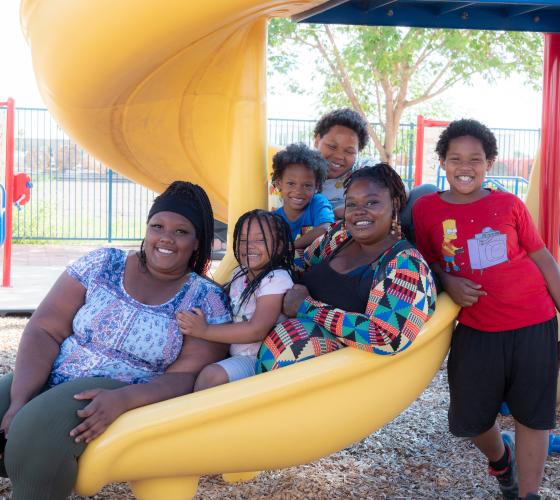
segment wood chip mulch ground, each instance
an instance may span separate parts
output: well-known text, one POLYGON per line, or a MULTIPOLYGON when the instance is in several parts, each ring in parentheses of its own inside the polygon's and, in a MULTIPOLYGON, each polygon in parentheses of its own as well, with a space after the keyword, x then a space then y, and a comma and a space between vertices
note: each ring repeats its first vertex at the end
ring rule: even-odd
MULTIPOLYGON (((453 438, 447 430, 447 412, 448 398, 446 372, 442 367, 424 393, 405 411, 391 423, 355 445, 313 463, 283 470, 263 472, 253 481, 231 485, 223 482, 220 476, 203 477, 200 482, 197 499, 260 499, 264 500, 319 499, 494 499, 499 498, 496 481, 486 473, 486 465, 480 453, 467 441, 453 438)), ((13 369, 18 342, 27 319, 16 317, 0 318, 0 374, 13 369)), ((548 457, 541 494, 544 499, 560 499, 560 454, 548 457)), ((105 487, 92 499, 133 499, 127 484, 113 484, 105 487)), ((11 498, 10 481, 0 478, 0 498, 11 498)), ((511 418, 500 417, 502 427, 512 429, 511 418)), ((74 496, 73 500, 85 498, 74 496)))

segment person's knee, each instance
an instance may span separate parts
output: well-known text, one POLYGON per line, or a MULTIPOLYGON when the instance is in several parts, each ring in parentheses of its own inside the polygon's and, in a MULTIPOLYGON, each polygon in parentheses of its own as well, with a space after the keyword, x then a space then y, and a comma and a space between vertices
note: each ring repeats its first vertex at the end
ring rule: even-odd
POLYGON ((12 381, 13 377, 13 373, 9 373, 0 377, 0 421, 8 409, 10 405, 11 399, 10 394, 12 381))
POLYGON ((205 367, 200 373, 197 378, 195 382, 194 391, 198 391, 224 384, 228 382, 228 378, 227 374, 223 368, 216 364, 212 364, 205 367))

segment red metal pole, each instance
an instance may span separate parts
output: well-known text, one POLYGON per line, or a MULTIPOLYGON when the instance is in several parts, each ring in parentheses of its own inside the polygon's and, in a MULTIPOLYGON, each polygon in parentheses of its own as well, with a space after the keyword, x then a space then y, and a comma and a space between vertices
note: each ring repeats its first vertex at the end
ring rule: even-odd
POLYGON ((424 118, 422 115, 418 115, 416 128, 417 134, 416 140, 415 161, 414 186, 418 186, 422 184, 423 168, 423 157, 424 135, 424 118))
POLYGON ((544 67, 543 98, 541 136, 541 153, 540 200, 539 211, 540 231, 546 245, 556 260, 558 259, 560 217, 560 34, 545 34, 544 67))
POLYGON ((7 111, 6 134, 6 174, 5 178, 6 186, 6 236, 4 244, 3 272, 2 287, 9 287, 11 278, 11 262, 12 228, 13 189, 14 151, 14 132, 15 110, 14 100, 10 98, 6 103, 7 111))

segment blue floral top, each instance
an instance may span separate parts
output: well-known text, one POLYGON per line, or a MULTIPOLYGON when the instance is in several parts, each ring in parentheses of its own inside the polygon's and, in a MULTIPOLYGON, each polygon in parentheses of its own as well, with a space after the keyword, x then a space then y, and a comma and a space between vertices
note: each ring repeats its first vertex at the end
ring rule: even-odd
POLYGON ((86 288, 85 304, 77 311, 73 321, 73 334, 62 342, 59 354, 54 362, 48 384, 52 386, 77 378, 88 377, 106 377, 129 383, 146 383, 165 372, 168 366, 174 362, 180 353, 183 340, 175 319, 176 312, 197 307, 202 309, 209 324, 229 323, 232 318, 227 297, 215 283, 192 272, 183 286, 173 298, 161 305, 148 305, 138 302, 125 291, 123 281, 127 252, 112 248, 101 248, 86 255, 67 268, 67 273, 86 288))

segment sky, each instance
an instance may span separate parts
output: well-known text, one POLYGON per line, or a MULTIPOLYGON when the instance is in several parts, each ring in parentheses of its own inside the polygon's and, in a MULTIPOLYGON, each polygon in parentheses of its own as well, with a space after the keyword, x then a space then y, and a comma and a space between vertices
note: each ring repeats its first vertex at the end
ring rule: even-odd
MULTIPOLYGON (((524 86, 519 78, 513 77, 490 86, 481 79, 472 86, 458 86, 444 95, 455 118, 467 117, 478 119, 491 127, 540 128, 542 94, 524 86)), ((45 107, 37 87, 31 61, 31 53, 21 31, 19 20, 19 0, 0 0, 0 101, 4 101, 9 97, 14 98, 18 107, 45 107)), ((297 96, 282 91, 273 93, 268 96, 268 117, 285 118, 313 119, 318 117, 317 104, 312 96, 297 96)), ((426 117, 436 119, 440 117, 426 117)))

